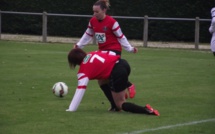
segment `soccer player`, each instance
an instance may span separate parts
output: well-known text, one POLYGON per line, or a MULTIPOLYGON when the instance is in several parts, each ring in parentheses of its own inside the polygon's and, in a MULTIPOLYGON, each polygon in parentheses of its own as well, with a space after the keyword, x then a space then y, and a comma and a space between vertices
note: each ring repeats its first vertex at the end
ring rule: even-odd
POLYGON ((102 53, 97 51, 95 52, 85 53, 82 49, 76 48, 70 51, 68 55, 68 61, 71 68, 75 68, 78 64, 80 66, 77 74, 78 80, 78 84, 77 88, 70 105, 68 109, 65 111, 69 111, 73 112, 76 111, 83 97, 87 87, 89 80, 100 79, 108 79, 109 81, 110 88, 106 90, 110 90, 117 108, 124 111, 128 112, 153 115, 159 116, 160 115, 158 111, 153 109, 148 103, 146 106, 140 106, 133 103, 126 102, 125 95, 129 75, 131 70, 129 65, 126 60, 120 58, 120 56, 116 55, 110 55, 106 53, 102 53))
MULTIPOLYGON (((93 16, 90 20, 87 29, 81 38, 76 44, 73 48, 82 48, 90 42, 93 39, 94 35, 97 43, 98 43, 98 47, 99 51, 103 51, 112 54, 117 55, 121 55, 122 47, 127 51, 129 52, 136 53, 138 50, 130 44, 125 36, 122 32, 118 22, 115 19, 108 15, 106 13, 109 8, 110 4, 109 5, 109 0, 99 0, 93 4, 93 16)), ((105 95, 108 99, 110 101, 111 105, 110 111, 114 111, 117 110, 113 100, 111 94, 110 90, 107 90, 111 87, 107 84, 108 80, 103 80, 99 79, 98 82, 101 88, 105 95)), ((125 95, 130 97, 131 98, 135 97, 136 92, 134 84, 128 81, 127 86, 129 95, 127 95, 127 91, 125 95)))
POLYGON ((215 56, 215 7, 211 9, 211 17, 212 15, 211 26, 209 28, 209 32, 212 34, 211 43, 210 42, 211 46, 211 50, 214 56, 215 56))

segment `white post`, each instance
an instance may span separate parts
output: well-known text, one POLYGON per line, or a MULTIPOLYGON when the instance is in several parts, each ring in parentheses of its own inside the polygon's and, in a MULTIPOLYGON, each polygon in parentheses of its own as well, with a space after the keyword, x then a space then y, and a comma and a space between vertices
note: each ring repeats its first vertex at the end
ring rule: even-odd
POLYGON ((43 20, 42 25, 42 42, 47 42, 47 12, 43 12, 43 18, 42 22, 43 20))
POLYGON ((200 22, 199 17, 196 17, 195 26, 195 49, 199 49, 199 34, 200 26, 200 22))
POLYGON ((146 47, 147 47, 148 35, 148 16, 146 16, 148 15, 144 16, 144 22, 143 35, 143 46, 146 47))

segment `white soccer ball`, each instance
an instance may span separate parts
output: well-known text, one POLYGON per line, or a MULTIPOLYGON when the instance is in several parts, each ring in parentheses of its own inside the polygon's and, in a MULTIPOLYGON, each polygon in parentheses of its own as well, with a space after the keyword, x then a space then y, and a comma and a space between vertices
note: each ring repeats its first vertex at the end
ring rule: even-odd
POLYGON ((52 89, 53 94, 57 96, 58 97, 63 97, 68 94, 68 86, 63 82, 59 82, 55 83, 52 89))

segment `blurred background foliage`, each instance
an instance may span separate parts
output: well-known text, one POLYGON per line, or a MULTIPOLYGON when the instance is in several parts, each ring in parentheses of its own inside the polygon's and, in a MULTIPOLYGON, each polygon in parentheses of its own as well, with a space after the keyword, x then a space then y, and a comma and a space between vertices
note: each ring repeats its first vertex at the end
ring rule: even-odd
MULTIPOLYGON (((211 19, 210 11, 213 6, 214 8, 214 1, 212 0, 205 1, 201 0, 161 0, 157 1, 153 0, 110 0, 111 7, 107 14, 114 16, 127 16, 144 17, 146 14, 150 17, 180 18, 193 18, 199 17, 203 19, 211 19)), ((22 0, 0 0, 0 10, 5 11, 30 12, 39 13, 46 11, 47 13, 70 14, 88 15, 92 15, 92 5, 97 1, 93 0, 22 0)), ((195 21, 179 21, 149 20, 149 41, 179 41, 194 42, 195 21)), ((2 14, 2 33, 25 34, 42 35, 42 16, 34 15, 2 14)), ((86 29, 90 18, 70 17, 48 16, 48 35, 53 36, 76 37, 81 37, 86 29)), ((127 19, 117 19, 125 35, 130 39, 142 39, 143 31, 143 20, 127 19)), ((206 21, 200 23, 200 42, 210 42, 211 35, 208 31, 209 25, 210 27, 210 22, 204 22, 206 21)))

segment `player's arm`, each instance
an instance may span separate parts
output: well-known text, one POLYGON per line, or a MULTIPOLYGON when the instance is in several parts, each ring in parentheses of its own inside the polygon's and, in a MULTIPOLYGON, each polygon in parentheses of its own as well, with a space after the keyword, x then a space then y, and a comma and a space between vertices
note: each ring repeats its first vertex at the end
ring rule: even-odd
POLYGON ((89 81, 88 77, 85 76, 85 74, 78 74, 78 85, 76 89, 76 91, 70 104, 69 109, 68 109, 65 111, 75 112, 77 109, 83 97, 86 90, 87 85, 89 81))
POLYGON ((123 34, 119 25, 118 22, 115 22, 112 28, 113 32, 116 36, 117 37, 119 42, 121 45, 126 51, 136 53, 137 52, 137 48, 133 47, 128 41, 124 34, 123 34))
POLYGON ((78 41, 74 47, 75 48, 82 48, 86 45, 92 40, 94 33, 93 29, 90 23, 91 22, 89 22, 87 30, 85 32, 79 41, 78 41))
POLYGON ((213 17, 211 22, 211 26, 209 27, 209 31, 210 33, 214 33, 215 31, 215 17, 213 17))

